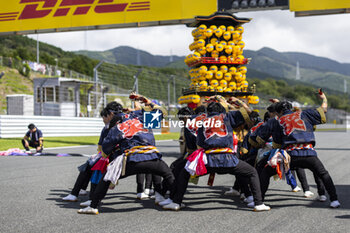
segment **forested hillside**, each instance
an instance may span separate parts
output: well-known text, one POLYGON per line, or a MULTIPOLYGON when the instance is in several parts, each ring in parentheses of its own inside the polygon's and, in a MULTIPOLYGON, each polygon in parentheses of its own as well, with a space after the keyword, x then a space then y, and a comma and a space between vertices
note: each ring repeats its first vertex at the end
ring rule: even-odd
MULTIPOLYGON (((327 59, 299 53, 280 53, 271 49, 265 48, 258 51, 246 51, 246 57, 252 57, 252 61, 248 66, 247 76, 250 84, 256 83, 258 95, 265 96, 274 96, 278 98, 283 98, 309 104, 317 103, 315 92, 317 88, 322 87, 328 95, 330 105, 335 108, 350 110, 349 94, 343 94, 343 79, 348 78, 349 64, 343 64, 327 59), (295 58, 300 62, 301 80, 295 80, 295 58), (319 77, 314 79, 311 77, 319 77)), ((181 89, 189 85, 188 68, 183 65, 182 57, 173 57, 174 62, 170 63, 170 56, 155 56, 141 51, 140 54, 153 62, 162 61, 163 67, 156 67, 152 64, 141 66, 133 64, 137 50, 132 48, 125 47, 113 50, 118 52, 118 60, 126 56, 123 51, 128 54, 131 65, 105 63, 99 71, 99 78, 106 83, 128 90, 133 89, 134 75, 139 74, 139 89, 140 93, 162 100, 167 100, 168 95, 167 84, 171 77, 175 76, 176 92, 178 98, 181 94, 181 89)), ((99 57, 94 55, 96 59, 73 52, 68 52, 54 46, 40 42, 40 63, 56 65, 56 58, 59 67, 69 69, 86 75, 93 76, 93 69, 103 57, 99 57)), ((14 59, 36 61, 36 41, 25 36, 0 36, 0 57, 10 57, 14 59)), ((25 77, 13 70, 0 66, 0 72, 4 71, 7 75, 0 82, 1 102, 3 103, 6 94, 19 93, 32 94, 32 87, 30 88, 31 77, 25 77)), ((90 52, 86 55, 92 56, 94 52, 90 52)))

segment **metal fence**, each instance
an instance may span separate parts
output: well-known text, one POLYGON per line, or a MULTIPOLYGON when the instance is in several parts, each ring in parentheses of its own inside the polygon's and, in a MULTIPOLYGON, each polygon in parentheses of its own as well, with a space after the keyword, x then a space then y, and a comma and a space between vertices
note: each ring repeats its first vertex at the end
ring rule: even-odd
MULTIPOLYGON (((0 56, 0 66, 6 67, 18 70, 20 73, 24 74, 24 64, 29 64, 29 66, 35 70, 31 70, 31 77, 43 76, 44 77, 64 77, 77 79, 85 81, 89 81, 93 80, 93 78, 83 74, 70 70, 64 68, 46 64, 39 64, 29 61, 25 61, 10 57, 4 57, 0 56)), ((0 115, 8 114, 7 107, 7 102, 6 95, 10 94, 13 92, 17 94, 23 94, 25 93, 19 91, 20 87, 14 87, 15 90, 10 91, 10 87, 6 87, 6 83, 9 81, 4 81, 8 76, 5 71, 3 74, 0 73, 1 78, 0 83, 4 84, 2 90, 3 88, 0 98, 0 115)), ((90 87, 86 85, 82 87, 82 96, 86 95, 86 89, 90 87)), ((48 93, 48 98, 53 100, 54 96, 52 94, 48 93)), ((26 90, 25 94, 32 94, 35 95, 35 91, 32 93, 28 93, 28 90, 26 90)), ((69 97, 69 93, 66 94, 67 98, 69 97)), ((86 97, 82 100, 86 101, 86 97)))
POLYGON ((33 72, 36 72, 46 76, 60 77, 75 78, 83 80, 91 80, 94 78, 87 76, 89 75, 82 74, 75 71, 53 65, 45 64, 39 64, 35 62, 29 61, 19 60, 15 58, 9 57, 4 57, 0 56, 0 66, 2 66, 16 69, 18 70, 23 68, 23 64, 29 64, 30 67, 33 72))
POLYGON ((98 68, 97 72, 98 80, 100 80, 111 85, 111 89, 116 88, 115 92, 120 93, 124 92, 124 93, 128 94, 130 90, 135 91, 150 98, 155 99, 166 105, 172 105, 177 103, 177 99, 181 94, 182 88, 189 86, 190 80, 186 76, 188 75, 177 75, 165 69, 161 72, 154 70, 151 68, 147 69, 134 66, 129 66, 113 64, 105 62, 98 68))
MULTIPOLYGON (((78 79, 89 82, 89 84, 83 85, 80 94, 80 116, 97 117, 100 111, 107 103, 116 99, 124 104, 129 104, 127 97, 131 91, 135 91, 152 99, 157 100, 160 104, 165 105, 170 109, 170 107, 176 107, 177 103, 177 98, 181 95, 182 88, 187 87, 190 82, 185 71, 183 76, 174 74, 165 69, 161 71, 151 68, 144 68, 133 66, 128 66, 108 63, 102 61, 94 70, 94 77, 87 76, 76 72, 59 67, 50 65, 40 64, 36 67, 37 71, 46 76, 50 77, 65 77, 78 79)), ((0 66, 5 66, 17 69, 23 68, 23 61, 12 58, 4 57, 0 57, 0 66)), ((6 114, 6 92, 0 102, 1 114, 6 114)), ((51 99, 55 97, 53 95, 51 99)))
POLYGON ((28 130, 27 126, 31 123, 34 123, 43 133, 44 137, 57 136, 99 136, 102 128, 104 127, 104 125, 101 118, 93 118, 71 117, 67 117, 29 116, 7 115, 0 115, 0 138, 8 138, 23 137, 28 130))

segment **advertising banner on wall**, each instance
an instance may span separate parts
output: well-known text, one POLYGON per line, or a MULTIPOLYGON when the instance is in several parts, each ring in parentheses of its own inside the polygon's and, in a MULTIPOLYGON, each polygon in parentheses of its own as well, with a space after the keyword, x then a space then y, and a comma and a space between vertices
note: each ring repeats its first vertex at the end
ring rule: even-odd
POLYGON ((209 15, 217 11, 217 0, 193 0, 189 1, 183 0, 118 0, 13 0, 9 1, 5 0, 0 0, 0 34, 21 34, 41 32, 71 31, 78 30, 98 29, 147 26, 166 25, 186 23, 199 15, 209 15))

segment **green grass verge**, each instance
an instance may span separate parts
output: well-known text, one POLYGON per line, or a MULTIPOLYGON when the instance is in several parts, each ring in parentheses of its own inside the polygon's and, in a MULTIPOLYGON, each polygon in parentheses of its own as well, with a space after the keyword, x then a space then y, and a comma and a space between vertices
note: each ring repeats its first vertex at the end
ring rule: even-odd
MULTIPOLYGON (((44 148, 57 147, 73 146, 86 145, 90 145, 97 144, 98 142, 99 137, 97 136, 82 136, 78 137, 45 137, 44 140, 44 148)), ((5 139, 0 139, 0 150, 2 151, 7 150, 10 148, 18 148, 22 149, 23 147, 21 141, 22 138, 3 138, 5 139)))
POLYGON ((158 140, 178 140, 180 135, 180 133, 176 132, 178 133, 173 133, 163 134, 155 135, 155 139, 158 140))
MULTIPOLYGON (((86 145, 97 145, 99 138, 98 136, 82 136, 78 137, 45 137, 44 142, 44 148, 59 147, 73 146, 86 145)), ((11 148, 18 148, 22 149, 21 138, 3 138, 5 139, 0 139, 0 151, 5 151, 11 148)), ((167 134, 155 135, 155 139, 158 140, 163 140, 178 139, 179 137, 179 133, 171 133, 167 134)))
POLYGON ((321 132, 330 131, 345 132, 347 131, 347 128, 325 128, 321 129, 317 129, 315 130, 321 132))

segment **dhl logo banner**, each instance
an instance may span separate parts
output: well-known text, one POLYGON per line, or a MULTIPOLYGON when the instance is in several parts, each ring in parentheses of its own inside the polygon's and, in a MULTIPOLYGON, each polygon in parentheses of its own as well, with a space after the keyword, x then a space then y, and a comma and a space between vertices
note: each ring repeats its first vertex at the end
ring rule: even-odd
POLYGON ((144 22, 156 22, 163 25, 175 23, 170 21, 191 19, 198 15, 209 15, 213 13, 217 10, 217 2, 214 0, 193 0, 189 1, 181 0, 159 0, 139 1, 135 0, 131 1, 124 0, 10 0, 0 0, 0 33, 28 33, 40 31, 62 31, 73 30, 84 27, 106 28, 136 26, 154 26, 150 24, 144 22), (163 24, 159 22, 164 20, 163 24))
POLYGON ((301 0, 291 0, 289 1, 290 11, 307 11, 320 10, 339 9, 346 8, 350 8, 350 1, 348 0, 307 0, 309 1, 301 0))

